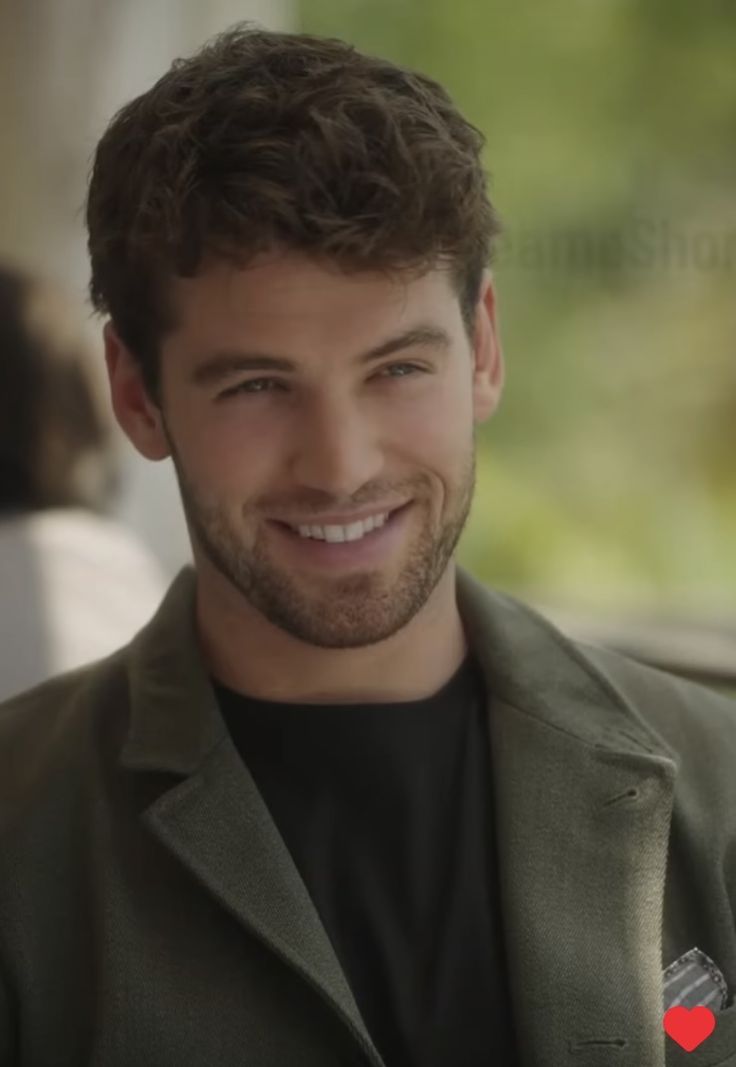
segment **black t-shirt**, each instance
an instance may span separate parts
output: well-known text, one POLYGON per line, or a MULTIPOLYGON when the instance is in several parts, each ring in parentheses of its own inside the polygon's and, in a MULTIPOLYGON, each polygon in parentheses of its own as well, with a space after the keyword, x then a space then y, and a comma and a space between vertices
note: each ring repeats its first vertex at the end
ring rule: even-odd
POLYGON ((487 706, 482 675, 470 654, 443 688, 428 699, 398 703, 327 705, 293 704, 249 699, 214 682, 215 690, 233 740, 250 771, 308 889, 337 954, 369 1032, 388 1067, 511 1067, 516 1062, 497 887, 487 706))

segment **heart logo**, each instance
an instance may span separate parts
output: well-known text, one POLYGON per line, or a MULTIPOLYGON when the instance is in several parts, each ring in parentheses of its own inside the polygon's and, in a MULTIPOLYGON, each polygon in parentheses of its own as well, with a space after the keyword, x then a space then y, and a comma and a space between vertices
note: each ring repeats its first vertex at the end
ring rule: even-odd
POLYGON ((708 1007, 700 1006, 689 1009, 682 1006, 677 1006, 669 1009, 664 1015, 663 1024, 665 1032, 686 1051, 691 1052, 701 1044, 715 1029, 716 1021, 714 1013, 708 1007))

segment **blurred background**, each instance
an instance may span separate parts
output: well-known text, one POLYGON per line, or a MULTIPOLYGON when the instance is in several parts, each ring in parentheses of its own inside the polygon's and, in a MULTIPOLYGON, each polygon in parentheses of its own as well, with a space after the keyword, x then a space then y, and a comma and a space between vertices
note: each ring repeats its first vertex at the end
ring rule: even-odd
MULTIPOLYGON (((508 383, 498 414, 479 430, 478 493, 457 559, 492 586, 531 602, 569 632, 725 689, 736 692, 736 197, 733 186, 736 150, 736 4, 712 0, 699 6, 684 0, 583 0, 479 4, 477 0, 162 0, 1 0, 0 5, 0 253, 3 259, 61 282, 80 311, 102 375, 101 321, 92 318, 85 292, 88 276, 83 215, 86 180, 95 144, 118 106, 150 86, 171 63, 235 21, 249 17, 268 27, 336 36, 436 77, 485 136, 490 193, 506 228, 494 264, 508 383)), ((167 580, 191 557, 172 467, 144 462, 117 430, 123 477, 110 514, 145 542, 167 580)))

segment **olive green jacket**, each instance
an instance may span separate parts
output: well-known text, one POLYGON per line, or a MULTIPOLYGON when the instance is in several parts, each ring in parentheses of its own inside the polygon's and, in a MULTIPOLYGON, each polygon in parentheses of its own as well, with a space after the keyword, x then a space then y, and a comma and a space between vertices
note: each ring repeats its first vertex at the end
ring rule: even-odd
MULTIPOLYGON (((53 680, 0 706, 0 1065, 21 1067, 383 1067, 348 985, 299 873, 223 724, 197 644, 194 621, 194 571, 186 567, 176 578, 154 618, 128 646, 104 660, 53 680)), ((709 1067, 736 1063, 736 704, 726 697, 600 649, 573 642, 519 601, 492 591, 458 567, 457 597, 468 640, 486 677, 502 913, 513 1017, 522 1067, 709 1067), (713 1035, 689 1055, 663 1032, 662 970, 693 946, 705 951, 721 968, 731 994, 713 1035)))

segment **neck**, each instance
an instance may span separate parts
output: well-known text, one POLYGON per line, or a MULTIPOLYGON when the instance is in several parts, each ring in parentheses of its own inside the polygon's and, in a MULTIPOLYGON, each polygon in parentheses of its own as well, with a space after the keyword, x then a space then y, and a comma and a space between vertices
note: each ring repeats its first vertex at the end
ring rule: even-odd
POLYGON ((387 703, 420 700, 433 695, 450 679, 464 661, 468 647, 455 596, 455 565, 451 563, 425 605, 402 630, 384 641, 361 648, 333 649, 310 646, 271 624, 239 595, 225 603, 207 592, 199 574, 197 584, 197 625, 200 641, 209 670, 222 685, 254 698, 288 703, 387 703))

